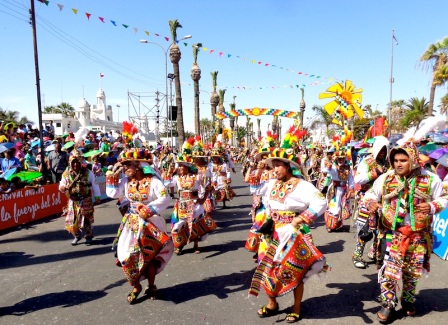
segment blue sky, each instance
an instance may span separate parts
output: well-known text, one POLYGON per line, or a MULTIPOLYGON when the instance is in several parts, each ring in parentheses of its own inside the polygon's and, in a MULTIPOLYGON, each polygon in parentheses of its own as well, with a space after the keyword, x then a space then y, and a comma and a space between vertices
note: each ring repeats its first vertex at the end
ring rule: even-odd
MULTIPOLYGON (((97 89, 101 86, 107 95, 107 104, 113 107, 115 119, 125 120, 128 114, 128 92, 140 94, 145 106, 154 107, 154 91, 165 92, 165 58, 161 47, 153 44, 140 44, 140 39, 156 42, 166 49, 170 44, 163 37, 171 37, 167 21, 177 18, 184 28, 178 29, 178 38, 191 34, 193 38, 180 42, 182 58, 180 62, 185 129, 193 132, 193 88, 190 72, 193 63, 192 44, 201 42, 208 50, 199 52, 198 63, 202 71, 200 86, 201 117, 211 118, 209 100, 212 84, 210 71, 218 71, 218 89, 226 88, 226 110, 235 95, 237 108, 267 107, 288 110, 298 110, 301 94, 296 85, 305 86, 306 117, 314 116, 311 106, 326 104, 317 97, 336 79, 349 79, 359 88, 363 88, 363 103, 383 111, 389 101, 389 82, 391 63, 391 34, 393 28, 399 44, 394 47, 394 72, 393 99, 408 99, 412 97, 429 97, 431 74, 417 61, 429 45, 448 35, 446 17, 448 6, 447 0, 421 1, 333 1, 325 0, 315 1, 289 0, 275 1, 229 0, 225 1, 187 0, 155 1, 81 0, 50 0, 48 6, 36 1, 38 53, 43 106, 56 105, 64 101, 76 107, 84 96, 90 104, 95 103, 97 89), (105 74, 104 78, 99 78, 100 71, 105 74), (72 8, 78 9, 78 14, 74 14, 72 8), (88 21, 85 13, 91 13, 88 21), (104 17, 104 23, 97 17, 104 17)), ((0 4, 0 72, 0 105, 3 109, 16 110, 33 121, 38 122, 32 33, 28 20, 29 0, 2 0, 0 4)), ((435 101, 436 109, 447 89, 437 90, 435 101)), ((262 117, 263 131, 273 117, 262 117)), ((282 118, 283 130, 293 122, 282 118)), ((172 65, 168 60, 168 72, 172 72, 172 65)), ((136 114, 131 106, 131 116, 136 114)))

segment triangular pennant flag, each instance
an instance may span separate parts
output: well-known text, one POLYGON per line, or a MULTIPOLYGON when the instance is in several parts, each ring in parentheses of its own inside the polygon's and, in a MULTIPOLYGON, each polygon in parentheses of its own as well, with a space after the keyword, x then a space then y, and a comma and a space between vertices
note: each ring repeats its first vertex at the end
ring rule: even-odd
POLYGON ((296 85, 297 88, 299 88, 299 85, 296 85))
POLYGON ((228 56, 229 59, 231 56, 231 54, 226 55, 228 56))
POLYGON ((185 47, 186 46, 189 44, 186 42, 183 43, 185 47))
POLYGON ((261 64, 263 62, 259 61, 258 64, 261 64))
POLYGON ((85 14, 88 20, 90 20, 90 18, 91 14, 86 12, 85 14))
POLYGON ((74 8, 72 8, 72 12, 73 10, 74 14, 77 14, 78 12, 78 10, 74 8))
POLYGON ((62 10, 64 6, 65 5, 59 4, 56 5, 58 6, 60 11, 62 11, 62 10))
POLYGON ((160 36, 159 34, 155 34, 153 35, 160 36))
POLYGON ((210 53, 213 53, 215 51, 212 49, 211 48, 210 53))
POLYGON ((150 34, 150 32, 149 31, 145 31, 145 33, 148 37, 150 34))
POLYGON ((251 60, 252 63, 255 63, 255 60, 251 60))
POLYGON ((223 52, 219 52, 219 56, 222 57, 223 52))
POLYGON ((308 77, 314 77, 316 75, 311 75, 308 77))
POLYGON ((169 38, 168 37, 164 37, 166 41, 169 41, 169 38))
POLYGON ((202 50, 206 52, 208 49, 205 47, 201 48, 204 49, 202 50))
POLYGON ((302 74, 302 72, 298 72, 298 74, 302 74))
POLYGON ((134 29, 135 34, 138 32, 138 28, 134 27, 133 29, 134 29))
POLYGON ((265 66, 269 66, 269 63, 266 63, 265 66))
POLYGON ((46 4, 48 7, 49 1, 45 0, 44 1, 40 1, 46 4))
POLYGON ((128 28, 130 26, 128 25, 122 24, 123 27, 128 28))
POLYGON ((111 23, 115 26, 117 26, 115 21, 112 21, 111 19, 111 23))
POLYGON ((105 21, 103 17, 98 17, 101 22, 104 23, 105 23, 105 21))

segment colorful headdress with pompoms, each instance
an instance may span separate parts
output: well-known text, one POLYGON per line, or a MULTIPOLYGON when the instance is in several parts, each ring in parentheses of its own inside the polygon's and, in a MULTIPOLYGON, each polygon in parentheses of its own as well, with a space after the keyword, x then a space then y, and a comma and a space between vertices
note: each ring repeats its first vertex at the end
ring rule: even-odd
POLYGON ((292 125, 287 132, 283 139, 283 144, 282 142, 281 148, 274 149, 266 160, 267 164, 272 167, 272 160, 280 160, 285 162, 299 169, 301 168, 300 164, 301 164, 300 158, 294 153, 294 146, 306 135, 306 131, 292 125))
POLYGON ((192 150, 195 142, 195 139, 196 138, 192 137, 188 139, 183 143, 181 153, 180 151, 176 158, 176 162, 179 163, 193 164, 192 150))
POLYGON ((224 155, 225 151, 223 147, 221 141, 220 143, 219 141, 215 143, 213 148, 212 151, 212 156, 220 156, 220 157, 224 155))
POLYGON ((192 150, 192 155, 195 157, 206 157, 206 152, 205 154, 204 148, 200 135, 197 135, 194 139, 195 141, 192 150))
POLYGON ((152 154, 148 149, 140 148, 133 148, 126 150, 122 151, 119 157, 122 161, 129 161, 133 160, 138 161, 146 161, 150 163, 152 163, 152 154))

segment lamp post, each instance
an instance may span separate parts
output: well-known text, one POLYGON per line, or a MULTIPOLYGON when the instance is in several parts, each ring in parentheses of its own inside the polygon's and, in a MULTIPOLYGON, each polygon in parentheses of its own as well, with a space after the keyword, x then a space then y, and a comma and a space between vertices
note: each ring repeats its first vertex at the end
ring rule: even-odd
POLYGON ((174 74, 170 73, 167 76, 167 81, 169 78, 170 82, 170 104, 171 108, 169 111, 170 130, 170 137, 171 147, 173 147, 173 143, 172 124, 172 119, 173 121, 172 115, 173 105, 172 87, 172 83, 176 76, 174 74))
MULTIPOLYGON (((165 63, 165 78, 164 76, 165 82, 165 94, 167 121, 169 117, 169 116, 168 93, 168 58, 169 50, 173 43, 169 43, 171 44, 165 49, 161 44, 154 42, 153 42, 146 40, 140 40, 140 43, 152 44, 156 45, 161 48, 164 53, 165 63)), ((182 38, 177 41, 179 41, 191 38, 193 36, 191 35, 187 35, 182 38)), ((172 144, 172 138, 171 140, 171 146, 172 144)), ((171 105, 172 107, 172 102, 171 105)))

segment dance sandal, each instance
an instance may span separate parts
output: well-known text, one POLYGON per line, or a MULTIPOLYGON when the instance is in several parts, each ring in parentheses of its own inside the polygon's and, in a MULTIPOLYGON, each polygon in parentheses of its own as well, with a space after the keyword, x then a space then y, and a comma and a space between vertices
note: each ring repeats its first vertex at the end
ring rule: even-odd
POLYGON ((131 304, 131 305, 135 303, 142 290, 142 286, 140 284, 139 286, 139 290, 137 291, 133 291, 138 287, 134 287, 132 291, 128 294, 127 299, 128 303, 131 304))
POLYGON ((262 318, 274 316, 277 314, 278 314, 279 308, 279 304, 277 303, 276 307, 273 309, 267 308, 269 307, 263 306, 261 309, 261 313, 258 311, 257 313, 260 318, 262 318))
POLYGON ((412 317, 416 315, 416 310, 414 304, 411 303, 406 301, 401 301, 402 309, 405 313, 407 317, 408 316, 412 317))
POLYGON ((376 314, 380 323, 385 324, 389 323, 391 320, 393 313, 396 310, 392 307, 390 307, 386 305, 383 305, 379 312, 376 314))
POLYGON ((366 262, 359 256, 353 257, 352 258, 353 263, 356 268, 365 269, 367 266, 367 262, 366 262))
POLYGON ((152 300, 156 300, 157 298, 158 289, 157 289, 156 285, 148 285, 145 290, 144 293, 146 295, 152 300))
POLYGON ((294 323, 299 321, 300 317, 300 315, 296 313, 288 313, 286 316, 285 321, 288 323, 294 323))
POLYGON ((174 252, 176 255, 182 255, 182 248, 176 248, 174 252))

